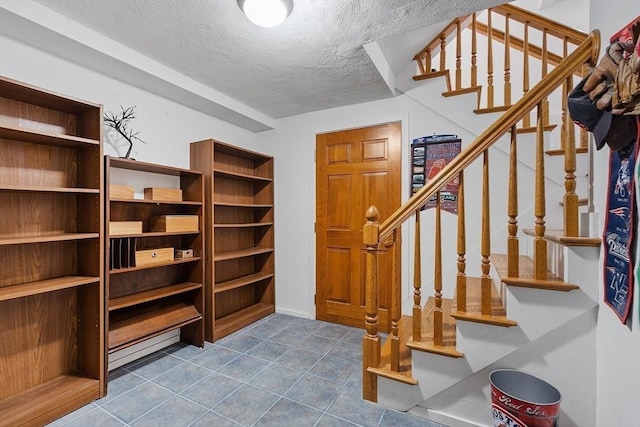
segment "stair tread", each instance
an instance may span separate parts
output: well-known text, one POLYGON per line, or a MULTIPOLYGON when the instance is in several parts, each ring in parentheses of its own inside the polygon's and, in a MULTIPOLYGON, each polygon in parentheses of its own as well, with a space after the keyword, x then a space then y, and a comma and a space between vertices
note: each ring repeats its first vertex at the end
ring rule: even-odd
POLYGON ((500 112, 504 112, 508 110, 511 106, 511 105, 506 105, 501 106, 487 107, 475 109, 472 111, 477 114, 484 114, 500 112))
MULTIPOLYGON (((536 133, 537 131, 537 126, 529 126, 531 127, 527 127, 517 128, 516 132, 519 134, 528 133, 536 133)), ((548 124, 543 127, 544 132, 549 132, 554 130, 557 126, 556 124, 548 124)))
POLYGON ((413 76, 413 80, 416 81, 425 80, 427 79, 441 77, 450 75, 449 74, 449 70, 445 70, 441 71, 437 71, 431 72, 425 74, 417 75, 413 76))
POLYGON ((519 277, 516 278, 508 276, 508 259, 507 255, 501 254, 491 254, 491 260, 499 275, 502 282, 510 286, 526 287, 540 289, 563 291, 569 291, 580 288, 577 285, 564 282, 562 278, 559 277, 550 271, 547 272, 547 280, 541 280, 533 279, 533 261, 530 257, 523 255, 519 255, 519 277))
MULTIPOLYGON (((433 344, 434 331, 433 326, 433 313, 436 307, 435 301, 435 297, 429 297, 422 311, 422 341, 414 341, 412 336, 407 343, 407 347, 411 349, 453 357, 463 357, 462 353, 456 350, 456 320, 450 316, 452 305, 452 299, 446 298, 442 298, 443 321, 443 346, 433 344)), ((411 324, 410 327, 409 331, 411 331, 411 324)))
POLYGON ((442 93, 442 96, 446 97, 450 97, 464 94, 475 93, 480 93, 482 86, 471 86, 473 87, 469 87, 460 89, 450 90, 442 93))
POLYGON ((398 334, 399 344, 399 358, 400 360, 398 372, 392 370, 391 365, 391 336, 386 340, 381 349, 381 360, 378 367, 369 367, 367 371, 381 376, 399 381, 404 383, 413 385, 417 384, 417 380, 413 379, 412 372, 411 350, 406 344, 411 334, 412 328, 412 316, 402 316, 399 322, 398 334))
POLYGON ((452 310, 451 315, 457 319, 471 321, 505 327, 516 326, 517 322, 507 318, 502 298, 498 291, 492 282, 491 297, 492 315, 486 315, 481 313, 481 278, 467 276, 466 297, 466 301, 467 307, 466 311, 458 311, 456 302, 452 306, 452 310))
MULTIPOLYGON (((565 236, 563 230, 559 229, 550 229, 545 229, 544 238, 551 241, 568 246, 581 246, 598 247, 601 243, 601 239, 592 237, 573 237, 565 236)), ((522 231, 527 235, 531 236, 535 236, 535 229, 523 229, 522 231)))
MULTIPOLYGON (((565 154, 564 149, 560 148, 558 149, 552 149, 545 151, 546 154, 550 156, 560 156, 565 154)), ((588 153, 588 147, 576 147, 576 154, 583 154, 588 153)))

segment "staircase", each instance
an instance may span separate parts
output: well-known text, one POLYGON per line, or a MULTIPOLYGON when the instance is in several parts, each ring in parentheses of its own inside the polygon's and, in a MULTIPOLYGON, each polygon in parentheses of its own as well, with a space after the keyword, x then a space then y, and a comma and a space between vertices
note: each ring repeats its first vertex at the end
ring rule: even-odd
POLYGON ((511 5, 505 5, 454 20, 416 56, 418 75, 398 89, 477 136, 462 152, 392 215, 381 223, 375 205, 368 209, 362 237, 366 248, 366 331, 363 341, 363 398, 452 426, 491 425, 490 371, 500 368, 519 369, 538 376, 557 387, 563 395, 560 418, 562 426, 588 426, 594 424, 596 391, 595 370, 599 238, 581 236, 578 217, 588 203, 588 138, 567 118, 566 99, 575 79, 585 74, 585 65, 597 62, 599 32, 586 35, 511 5), (403 305, 400 283, 379 284, 377 274, 378 247, 397 241, 404 225, 413 239, 413 296, 403 305), (391 286, 391 331, 384 343, 378 331, 378 288, 391 286), (439 192, 453 178, 459 179, 458 216, 441 211, 439 192), (436 209, 420 209, 435 194, 436 209), (486 43, 486 59, 478 54, 479 42, 486 43))

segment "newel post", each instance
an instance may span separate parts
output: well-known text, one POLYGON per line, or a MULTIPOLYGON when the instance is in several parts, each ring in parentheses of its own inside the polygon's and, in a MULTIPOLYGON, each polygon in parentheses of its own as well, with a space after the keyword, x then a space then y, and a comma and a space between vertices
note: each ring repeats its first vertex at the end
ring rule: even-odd
POLYGON ((370 206, 366 213, 366 217, 367 221, 363 228, 363 242, 366 248, 366 258, 365 321, 365 334, 363 338, 363 398, 373 402, 377 402, 377 375, 373 373, 367 372, 369 367, 378 367, 380 362, 380 353, 381 349, 380 338, 378 331, 378 289, 379 291, 377 268, 379 225, 379 213, 375 206, 370 206))

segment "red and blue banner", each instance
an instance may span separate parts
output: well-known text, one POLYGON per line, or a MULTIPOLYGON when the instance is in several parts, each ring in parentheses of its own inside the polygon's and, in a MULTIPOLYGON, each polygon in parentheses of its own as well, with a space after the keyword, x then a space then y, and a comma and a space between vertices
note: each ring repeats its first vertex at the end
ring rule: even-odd
POLYGON ((632 302, 634 279, 633 259, 635 255, 633 251, 634 246, 635 170, 638 144, 634 144, 617 151, 610 151, 608 196, 603 241, 605 251, 604 262, 604 302, 611 307, 622 323, 626 322, 632 302))

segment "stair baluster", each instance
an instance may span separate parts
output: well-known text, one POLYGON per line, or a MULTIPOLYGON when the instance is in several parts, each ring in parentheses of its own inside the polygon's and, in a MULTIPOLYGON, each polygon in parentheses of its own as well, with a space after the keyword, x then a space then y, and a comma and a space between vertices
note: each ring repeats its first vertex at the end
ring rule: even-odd
POLYGON ((455 90, 460 90, 462 87, 462 71, 461 66, 462 46, 461 23, 458 19, 456 22, 456 62, 455 85, 455 90))
POLYGON ((504 103, 503 105, 507 106, 511 105, 511 91, 510 58, 511 45, 510 26, 509 28, 510 20, 510 14, 506 13, 505 16, 505 26, 504 49, 504 103))
POLYGON ((420 209, 415 211, 415 230, 414 234, 415 238, 414 249, 414 278, 413 283, 414 287, 413 298, 414 302, 412 316, 413 314, 413 340, 418 342, 422 341, 422 317, 421 294, 421 258, 420 225, 420 209))
POLYGON ((494 95, 493 72, 493 40, 492 15, 492 11, 493 10, 489 9, 487 19, 487 63, 487 98, 486 102, 487 108, 492 108, 494 105, 494 95))
MULTIPOLYGON (((523 96, 525 96, 530 89, 529 61, 530 57, 529 29, 529 22, 525 20, 524 27, 524 40, 523 63, 523 96)), ((527 112, 524 116, 522 122, 522 128, 531 128, 531 123, 530 112, 527 112)))
POLYGON ((492 315, 491 295, 492 287, 492 281, 490 275, 490 218, 489 174, 489 154, 487 149, 483 153, 483 166, 482 189, 482 203, 481 242, 481 254, 482 258, 481 263, 481 313, 484 315, 492 315))
POLYGON ((401 291, 400 284, 398 278, 398 258, 400 255, 400 247, 398 243, 398 229, 395 229, 392 234, 392 238, 388 248, 392 257, 392 278, 390 311, 391 321, 391 332, 389 338, 391 341, 391 367, 392 371, 399 372, 400 368, 400 350, 399 327, 399 323, 401 315, 401 299, 400 301, 401 291))
POLYGON ((381 350, 380 336, 378 332, 378 303, 379 288, 377 271, 378 269, 379 213, 375 206, 371 206, 366 213, 367 221, 363 228, 363 241, 366 248, 365 305, 365 334, 363 338, 363 398, 373 402, 377 402, 377 375, 366 370, 370 367, 378 367, 380 362, 381 350))
POLYGON ((435 307, 433 315, 433 343, 439 346, 443 346, 443 321, 442 298, 442 246, 441 215, 441 208, 440 191, 436 192, 435 221, 435 248, 434 273, 435 307))
MULTIPOLYGON (((477 87, 477 14, 473 12, 472 19, 471 33, 472 38, 471 49, 471 87, 477 87)), ((479 108, 479 105, 476 106, 479 108)))
POLYGON ((517 167, 518 163, 517 156, 517 129, 515 125, 511 128, 510 135, 510 148, 509 177, 508 200, 508 239, 507 243, 508 277, 519 277, 519 243, 517 235, 518 227, 518 180, 517 167))
POLYGON ((536 145, 535 192, 535 224, 534 251, 534 278, 540 280, 547 280, 547 243, 544 236, 546 228, 545 223, 546 208, 545 195, 544 147, 543 101, 537 105, 537 122, 536 145))
POLYGON ((467 288, 466 271, 466 261, 465 257, 466 253, 466 238, 465 215, 464 186, 464 171, 459 172, 458 201, 457 205, 458 209, 458 219, 457 226, 458 230, 457 235, 457 252, 458 256, 457 261, 456 294, 456 305, 458 311, 466 311, 466 298, 467 288))

